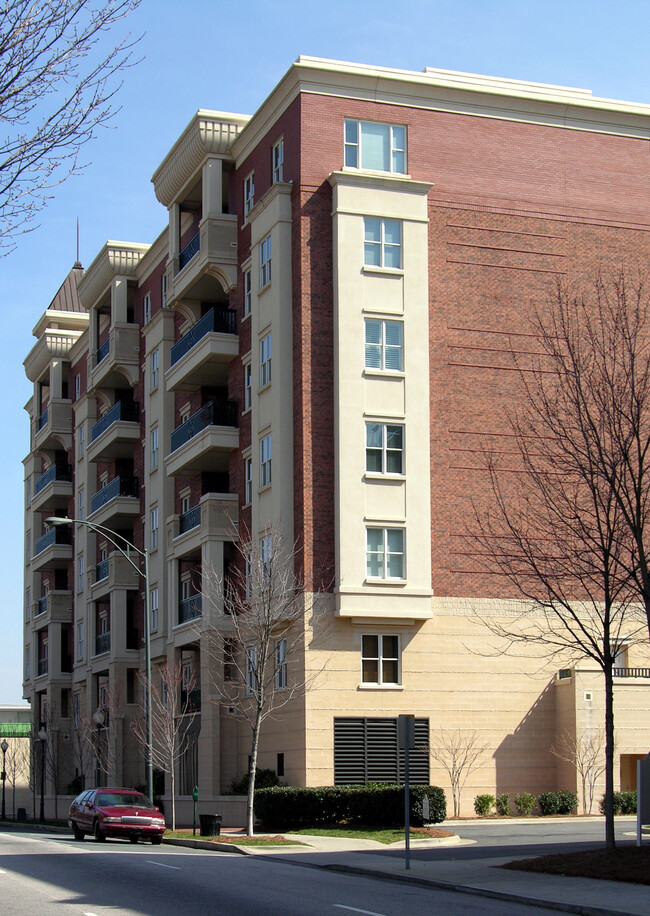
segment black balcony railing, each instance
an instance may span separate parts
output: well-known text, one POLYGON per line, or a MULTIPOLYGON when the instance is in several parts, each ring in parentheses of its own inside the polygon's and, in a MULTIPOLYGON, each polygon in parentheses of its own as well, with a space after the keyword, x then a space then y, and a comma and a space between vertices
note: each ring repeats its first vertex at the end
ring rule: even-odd
POLYGON ((46 424, 48 420, 48 409, 46 408, 40 415, 38 419, 38 430, 42 429, 46 424))
POLYGON ((231 309, 220 308, 216 309, 212 308, 185 334, 172 346, 170 355, 172 366, 194 347, 197 342, 211 332, 236 335, 236 312, 231 309))
POLYGON ((98 364, 109 354, 110 350, 110 338, 106 338, 108 339, 98 347, 96 355, 96 363, 98 364))
POLYGON ((72 470, 70 464, 60 464, 62 465, 52 464, 36 481, 34 487, 34 495, 36 495, 53 481, 72 482, 72 470))
POLYGON ((179 623, 183 623, 201 616, 202 612, 202 598, 201 594, 194 594, 180 601, 179 608, 179 623))
POLYGON ((197 505, 180 515, 179 520, 179 534, 182 534, 200 525, 201 519, 201 505, 197 505))
POLYGON ((46 612, 47 608, 48 596, 46 595, 39 598, 37 602, 36 611, 36 617, 46 612))
POLYGON ((91 511, 95 512, 111 500, 118 497, 139 497, 139 478, 135 477, 127 477, 117 476, 93 495, 91 499, 91 511))
POLYGON ((110 651, 110 632, 97 635, 95 641, 95 654, 98 655, 110 651))
POLYGON ((615 677, 650 678, 650 668, 632 668, 614 667, 611 674, 615 677))
POLYGON ((105 559, 96 564, 95 571, 95 582, 98 582, 104 579, 108 578, 109 572, 109 559, 105 559))
POLYGON ((131 403, 119 401, 106 412, 93 426, 91 430, 91 441, 95 441, 103 432, 115 422, 122 420, 128 422, 139 422, 139 402, 133 402, 131 403))
POLYGON ((207 403, 171 433, 171 451, 174 451, 187 442, 208 426, 219 426, 237 428, 238 422, 237 402, 231 401, 217 401, 207 403))
POLYGON ((38 658, 38 676, 44 675, 48 673, 48 658, 38 658))
POLYGON ((200 250, 200 233, 199 231, 181 251, 179 257, 179 270, 182 270, 189 262, 200 250))
POLYGON ((196 688, 190 691, 184 690, 181 691, 181 712, 188 713, 199 712, 201 709, 201 688, 196 688))
POLYGON ((36 556, 49 547, 55 545, 71 545, 72 541, 72 533, 70 527, 53 527, 43 535, 37 539, 34 545, 34 556, 36 556))

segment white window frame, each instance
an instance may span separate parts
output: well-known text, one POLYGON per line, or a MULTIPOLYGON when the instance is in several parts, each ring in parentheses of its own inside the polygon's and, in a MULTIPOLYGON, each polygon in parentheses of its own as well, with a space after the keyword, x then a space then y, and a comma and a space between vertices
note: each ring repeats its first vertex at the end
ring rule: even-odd
POLYGON ((151 319, 151 293, 147 292, 144 296, 143 301, 143 325, 146 325, 151 319))
POLYGON ((154 631, 158 629, 159 611, 159 594, 158 587, 150 589, 150 631, 154 631))
POLYGON ((260 341, 260 370, 259 387, 261 389, 267 386, 271 383, 272 373, 272 335, 270 331, 260 341))
POLYGON ((405 529, 401 527, 393 527, 368 525, 366 529, 366 576, 367 580, 384 581, 404 581, 406 577, 406 560, 405 529), (401 557, 401 575, 389 575, 389 569, 391 558, 401 557), (370 542, 371 532, 381 532, 381 545, 378 549, 372 548, 370 542), (367 568, 370 566, 371 558, 375 558, 379 561, 380 571, 379 575, 372 575, 367 568), (401 545, 399 550, 393 549, 396 538, 390 536, 400 534, 401 545))
POLYGON ((269 433, 260 439, 260 489, 270 485, 272 481, 272 435, 269 433))
POLYGON ((78 435, 77 439, 78 445, 78 457, 80 458, 84 456, 85 450, 85 426, 83 423, 78 426, 78 435))
POLYGON ((252 503, 253 485, 253 463, 251 457, 247 457, 244 462, 245 464, 245 504, 249 505, 252 503))
POLYGON ((271 574, 270 563, 273 551, 272 535, 266 535, 260 539, 260 560, 265 583, 268 582, 271 574))
MULTIPOLYGON (((351 168, 386 172, 396 174, 407 174, 407 129, 405 125, 388 124, 384 122, 365 121, 353 119, 344 119, 344 168, 351 168), (388 168, 374 169, 364 162, 364 127, 366 135, 370 137, 372 128, 386 128, 388 147, 386 151, 388 155, 388 168)), ((365 146, 368 151, 369 142, 365 146)))
POLYGON ((77 592, 83 592, 85 584, 84 580, 85 576, 85 556, 83 552, 77 556, 77 592))
POLYGON ((150 513, 150 550, 155 550, 158 548, 159 532, 159 513, 158 506, 156 506, 151 508, 150 513))
POLYGON ((252 309, 252 272, 249 268, 243 271, 244 310, 244 317, 250 316, 252 309))
POLYGON ((76 657, 77 661, 82 661, 84 657, 85 644, 84 627, 84 621, 82 620, 77 623, 76 657))
POLYGON ((269 235, 260 242, 260 281, 259 286, 261 290, 270 284, 272 273, 271 269, 272 265, 272 258, 271 235, 269 235))
POLYGON ((379 686, 401 686, 401 642, 399 634, 375 634, 371 633, 361 635, 361 683, 366 685, 379 686), (377 680, 366 677, 364 662, 369 662, 377 665, 377 680), (396 664, 396 680, 389 679, 384 677, 384 662, 392 665, 396 664), (397 646, 397 655, 387 654, 384 650, 384 640, 396 640, 397 646), (369 654, 368 647, 369 641, 377 639, 377 654, 369 654))
POLYGON ((150 382, 151 390, 158 388, 159 382, 159 349, 157 348, 151 352, 151 367, 150 382))
POLYGON ((83 521, 85 517, 85 491, 83 486, 78 488, 78 518, 83 521))
POLYGON ((245 177, 243 185, 244 205, 244 216, 246 219, 254 206, 254 170, 245 177))
POLYGON ((275 689, 285 689, 288 687, 287 668, 287 638, 282 638, 276 642, 275 649, 275 689))
POLYGON ((404 322, 399 320, 366 317, 364 324, 364 362, 366 370, 378 372, 404 372, 404 322), (387 330, 389 326, 399 328, 399 344, 392 344, 387 342, 387 330), (368 329, 378 325, 380 333, 378 341, 369 340, 368 329), (386 358, 393 355, 399 353, 399 369, 390 364, 395 360, 386 358), (376 352, 380 353, 379 365, 373 365, 374 360, 370 356, 376 352))
POLYGON ((151 470, 157 469, 159 457, 159 429, 157 425, 151 429, 150 434, 151 453, 150 462, 151 470))
POLYGON ((161 277, 161 304, 162 308, 167 308, 167 276, 165 271, 161 277))
POLYGON ((185 514, 191 508, 190 503, 191 496, 190 492, 181 494, 181 514, 185 514))
POLYGON ((257 649, 254 645, 246 648, 246 694, 251 695, 257 691, 258 680, 257 677, 257 649))
POLYGON ((81 378, 79 372, 75 377, 75 400, 78 400, 80 398, 81 388, 81 378))
POLYGON ((366 474, 374 475, 403 477, 405 473, 405 423, 396 422, 366 421, 365 425, 366 437, 366 474), (401 443, 399 448, 389 446, 389 431, 397 429, 401 430, 401 443), (378 446, 369 444, 369 437, 377 428, 380 433, 380 442, 378 446), (379 469, 369 467, 371 455, 375 455, 379 452, 380 464, 379 469), (399 455, 401 469, 397 470, 389 469, 389 460, 394 459, 399 455))
POLYGON ((283 170, 284 162, 284 141, 282 137, 273 145, 272 152, 272 180, 273 184, 283 182, 284 180, 283 170))
POLYGON ((364 268, 379 269, 390 271, 401 271, 403 267, 403 225, 401 220, 389 218, 365 216, 363 221, 364 229, 364 253, 363 260, 364 268), (394 231, 398 228, 399 242, 387 240, 389 228, 394 231), (369 237, 370 233, 379 229, 378 239, 369 237), (398 256, 398 263, 394 263, 396 252, 398 256))
POLYGON ((244 411, 250 410, 252 402, 252 363, 248 363, 244 365, 244 411))

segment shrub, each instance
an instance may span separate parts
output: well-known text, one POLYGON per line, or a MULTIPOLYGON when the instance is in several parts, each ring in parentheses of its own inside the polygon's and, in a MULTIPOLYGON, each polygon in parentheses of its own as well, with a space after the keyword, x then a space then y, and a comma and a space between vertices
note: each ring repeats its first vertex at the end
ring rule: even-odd
MULTIPOLYGON (((615 815, 622 814, 636 814, 637 806, 637 794, 636 790, 630 790, 626 791, 615 791, 613 794, 613 806, 615 815)), ((605 796, 603 795, 599 802, 599 810, 601 814, 605 815, 605 796)))
MULTIPOLYGON (((257 768, 256 770, 255 787, 260 789, 272 787, 280 785, 279 778, 274 770, 257 768)), ((233 794, 240 795, 245 795, 248 793, 249 779, 249 774, 247 771, 241 778, 233 780, 232 785, 233 794)))
POLYGON ((490 794, 483 794, 475 797, 474 804, 474 810, 479 817, 486 817, 492 815, 492 809, 495 804, 495 797, 490 794))
POLYGON ((576 793, 564 790, 558 791, 549 791, 541 793, 538 797, 538 803, 541 813, 545 816, 557 814, 562 815, 568 815, 577 807, 577 797, 576 793))
POLYGON ((521 793, 516 796, 515 797, 514 801, 517 812, 519 816, 527 816, 532 814, 536 803, 535 796, 529 793, 521 793))
POLYGON ((577 794, 571 791, 565 790, 560 790, 557 792, 558 800, 558 808, 557 813, 561 815, 568 815, 574 812, 577 807, 577 794))
POLYGON ((496 796, 496 810, 498 815, 503 816, 510 816, 510 803, 508 794, 503 793, 496 796))
MULTIPOLYGON (((340 822, 387 827, 398 827, 404 825, 404 790, 402 786, 392 785, 374 785, 307 788, 295 787, 276 787, 256 789, 254 806, 256 815, 264 828, 275 830, 289 830, 340 822)), ((413 826, 420 826, 424 823, 423 810, 423 800, 425 796, 429 799, 429 823, 439 823, 446 817, 446 802, 444 791, 437 786, 410 786, 410 819, 413 826)))

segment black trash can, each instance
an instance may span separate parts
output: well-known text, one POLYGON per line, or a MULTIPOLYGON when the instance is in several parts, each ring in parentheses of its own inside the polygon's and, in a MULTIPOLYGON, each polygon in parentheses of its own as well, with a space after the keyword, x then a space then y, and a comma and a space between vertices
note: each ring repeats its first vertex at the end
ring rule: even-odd
POLYGON ((26 808, 22 807, 19 807, 16 813, 17 821, 22 822, 27 822, 27 815, 26 808))
POLYGON ((200 835, 211 837, 220 835, 220 830, 222 818, 222 815, 206 814, 199 814, 200 826, 200 835))

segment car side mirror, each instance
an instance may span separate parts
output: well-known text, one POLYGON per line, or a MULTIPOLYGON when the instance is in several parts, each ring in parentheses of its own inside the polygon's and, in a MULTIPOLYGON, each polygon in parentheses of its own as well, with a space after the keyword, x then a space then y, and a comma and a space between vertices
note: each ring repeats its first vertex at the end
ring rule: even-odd
POLYGON ((86 801, 85 803, 85 807, 90 808, 92 808, 92 804, 90 801, 86 801))

